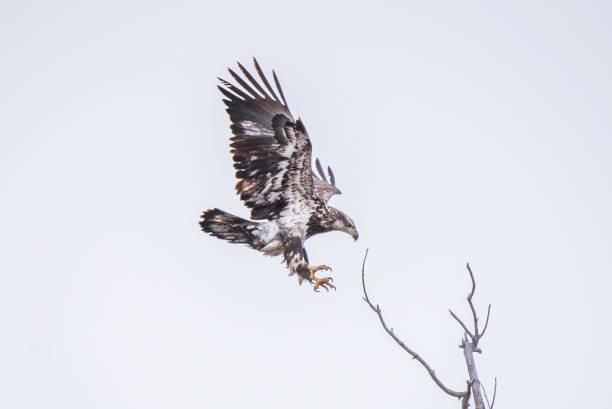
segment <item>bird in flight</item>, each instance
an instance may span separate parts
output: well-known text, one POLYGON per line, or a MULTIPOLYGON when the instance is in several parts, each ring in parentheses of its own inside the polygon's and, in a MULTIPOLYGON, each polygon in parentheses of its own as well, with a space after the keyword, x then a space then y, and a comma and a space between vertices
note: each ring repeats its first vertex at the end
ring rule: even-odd
POLYGON ((246 220, 216 208, 203 211, 199 224, 204 232, 233 243, 242 243, 269 256, 282 255, 291 275, 297 274, 299 284, 305 279, 314 285, 314 290, 335 288, 332 277, 316 278, 315 273, 320 270, 332 270, 327 265, 310 265, 304 245, 305 240, 317 234, 336 230, 346 232, 355 240, 359 237, 354 221, 341 211, 326 204, 332 196, 341 193, 336 186, 333 171, 328 167, 328 180, 318 159, 314 162, 319 175, 313 172, 311 165, 312 146, 303 122, 292 115, 275 72, 273 78, 276 90, 272 87, 255 58, 253 62, 261 83, 238 62, 242 76, 228 68, 229 73, 235 81, 235 85, 219 78, 223 86, 218 86, 230 117, 232 134, 230 147, 238 180, 235 189, 246 206, 251 209, 251 220, 246 220))

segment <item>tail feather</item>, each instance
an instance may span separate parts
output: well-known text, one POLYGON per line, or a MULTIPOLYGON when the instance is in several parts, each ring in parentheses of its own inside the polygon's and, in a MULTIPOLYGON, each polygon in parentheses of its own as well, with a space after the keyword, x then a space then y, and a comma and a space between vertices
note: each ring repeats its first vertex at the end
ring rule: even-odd
POLYGON ((258 224, 258 223, 243 219, 223 211, 218 208, 206 210, 202 215, 199 223, 203 231, 221 239, 234 243, 245 243, 253 246, 254 243, 253 230, 258 224))

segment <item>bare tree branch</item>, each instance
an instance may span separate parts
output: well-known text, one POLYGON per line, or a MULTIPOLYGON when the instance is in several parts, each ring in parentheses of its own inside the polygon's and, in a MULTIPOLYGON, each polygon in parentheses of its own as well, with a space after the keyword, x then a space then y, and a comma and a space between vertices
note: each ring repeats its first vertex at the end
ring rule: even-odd
POLYGON ((467 327, 462 321, 462 320, 457 317, 452 310, 449 309, 449 311, 451 315, 462 327, 467 334, 468 334, 473 340, 474 336, 467 327))
POLYGON ((439 388, 449 395, 460 399, 469 394, 470 385, 466 392, 457 392, 445 386, 439 379, 432 368, 428 364, 425 360, 407 346, 404 343, 401 339, 394 334, 393 330, 388 327, 383 317, 380 306, 377 303, 376 307, 370 300, 366 290, 365 281, 365 264, 369 249, 367 249, 364 258, 362 266, 362 283, 364 294, 364 300, 373 311, 377 313, 380 322, 385 331, 393 338, 395 342, 399 345, 423 366, 428 372, 430 376, 439 388))
POLYGON ((483 337, 486 330, 488 326, 491 309, 491 304, 489 304, 487 313, 487 317, 485 323, 485 325, 481 333, 480 332, 479 338, 481 338, 483 337))
POLYGON ((495 378, 494 389, 493 397, 491 402, 490 402, 485 389, 484 385, 481 385, 485 396, 486 402, 487 400, 488 409, 493 409, 494 404, 495 402, 497 386, 497 378, 495 378))
POLYGON ((473 297, 475 293, 476 285, 474 275, 468 262, 466 266, 469 273, 472 284, 471 290, 467 297, 467 301, 471 310, 473 319, 474 327, 473 332, 470 331, 460 318, 459 318, 449 309, 450 313, 461 326, 465 332, 462 342, 460 346, 463 350, 472 388, 473 399, 475 404, 476 409, 485 409, 483 397, 481 393, 481 388, 484 393, 488 404, 488 399, 486 396, 486 392, 479 379, 477 372, 473 355, 474 352, 482 353, 478 347, 478 343, 487 329, 490 316, 491 306, 489 303, 486 321, 484 326, 482 332, 479 332, 478 325, 478 318, 475 307, 473 303, 473 297))
POLYGON ((472 314, 474 328, 471 331, 467 326, 453 311, 449 309, 450 314, 460 325, 464 332, 461 342, 459 346, 463 351, 469 377, 466 391, 461 393, 452 390, 445 386, 437 377, 434 370, 429 366, 425 360, 403 343, 401 339, 394 334, 393 329, 388 327, 383 317, 381 309, 378 304, 374 305, 368 296, 365 283, 365 265, 369 249, 367 249, 363 260, 362 269, 362 283, 364 294, 364 300, 375 313, 377 314, 383 328, 394 340, 399 345, 423 366, 428 372, 433 381, 446 393, 454 397, 461 399, 461 405, 462 409, 468 409, 470 399, 472 399, 475 405, 475 409, 485 409, 485 403, 483 399, 483 393, 489 409, 492 409, 495 401, 497 385, 497 379, 495 379, 495 387, 492 401, 490 403, 485 389, 479 379, 474 359, 474 352, 482 353, 477 344, 484 335, 489 323, 491 309, 491 305, 488 306, 486 321, 481 333, 479 330, 478 323, 478 316, 473 302, 476 286, 474 275, 468 262, 467 267, 472 284, 471 289, 467 297, 467 301, 472 314))
MULTIPOLYGON (((472 282, 472 288, 467 298, 468 303, 472 312, 474 323, 474 336, 477 337, 479 333, 478 328, 478 320, 476 311, 472 301, 472 298, 475 292, 476 286, 475 280, 471 269, 468 262, 466 265, 472 282)), ((477 343, 477 339, 473 339, 473 342, 477 343)))

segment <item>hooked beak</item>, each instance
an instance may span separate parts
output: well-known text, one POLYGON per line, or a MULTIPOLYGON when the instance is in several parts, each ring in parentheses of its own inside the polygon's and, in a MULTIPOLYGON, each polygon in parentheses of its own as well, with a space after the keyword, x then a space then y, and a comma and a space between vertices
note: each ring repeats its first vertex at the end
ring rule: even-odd
POLYGON ((359 239, 359 234, 356 230, 350 235, 353 237, 354 241, 357 241, 358 237, 359 239))

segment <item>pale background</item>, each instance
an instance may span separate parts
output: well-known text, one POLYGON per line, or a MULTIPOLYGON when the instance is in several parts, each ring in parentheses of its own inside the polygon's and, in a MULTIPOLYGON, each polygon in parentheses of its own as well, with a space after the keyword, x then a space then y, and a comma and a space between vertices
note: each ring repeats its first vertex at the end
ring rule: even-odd
POLYGON ((460 404, 437 389, 423 369, 391 341, 361 298, 360 266, 366 246, 371 248, 367 279, 371 295, 397 333, 431 363, 447 386, 463 390, 467 376, 458 344, 462 333, 446 309, 450 308, 468 319, 466 260, 471 263, 479 285, 475 299, 481 313, 492 302, 492 319, 477 362, 482 380, 491 388, 495 375, 499 380, 497 408, 567 408, 608 407, 611 357, 612 189, 612 56, 611 6, 607 2, 417 3, 253 2, 167 2, 145 1, 89 2, 3 1, 0 16, 0 189, 0 408, 457 408, 460 404), (279 260, 203 235, 196 224, 202 210, 212 206, 247 216, 233 190, 234 179, 228 147, 229 123, 214 79, 238 59, 248 65, 256 55, 266 71, 277 70, 293 113, 304 118, 318 156, 333 167, 343 194, 331 202, 355 219, 362 238, 356 243, 342 232, 323 235, 306 242, 311 262, 332 265, 338 291, 321 295, 289 276, 279 260))

